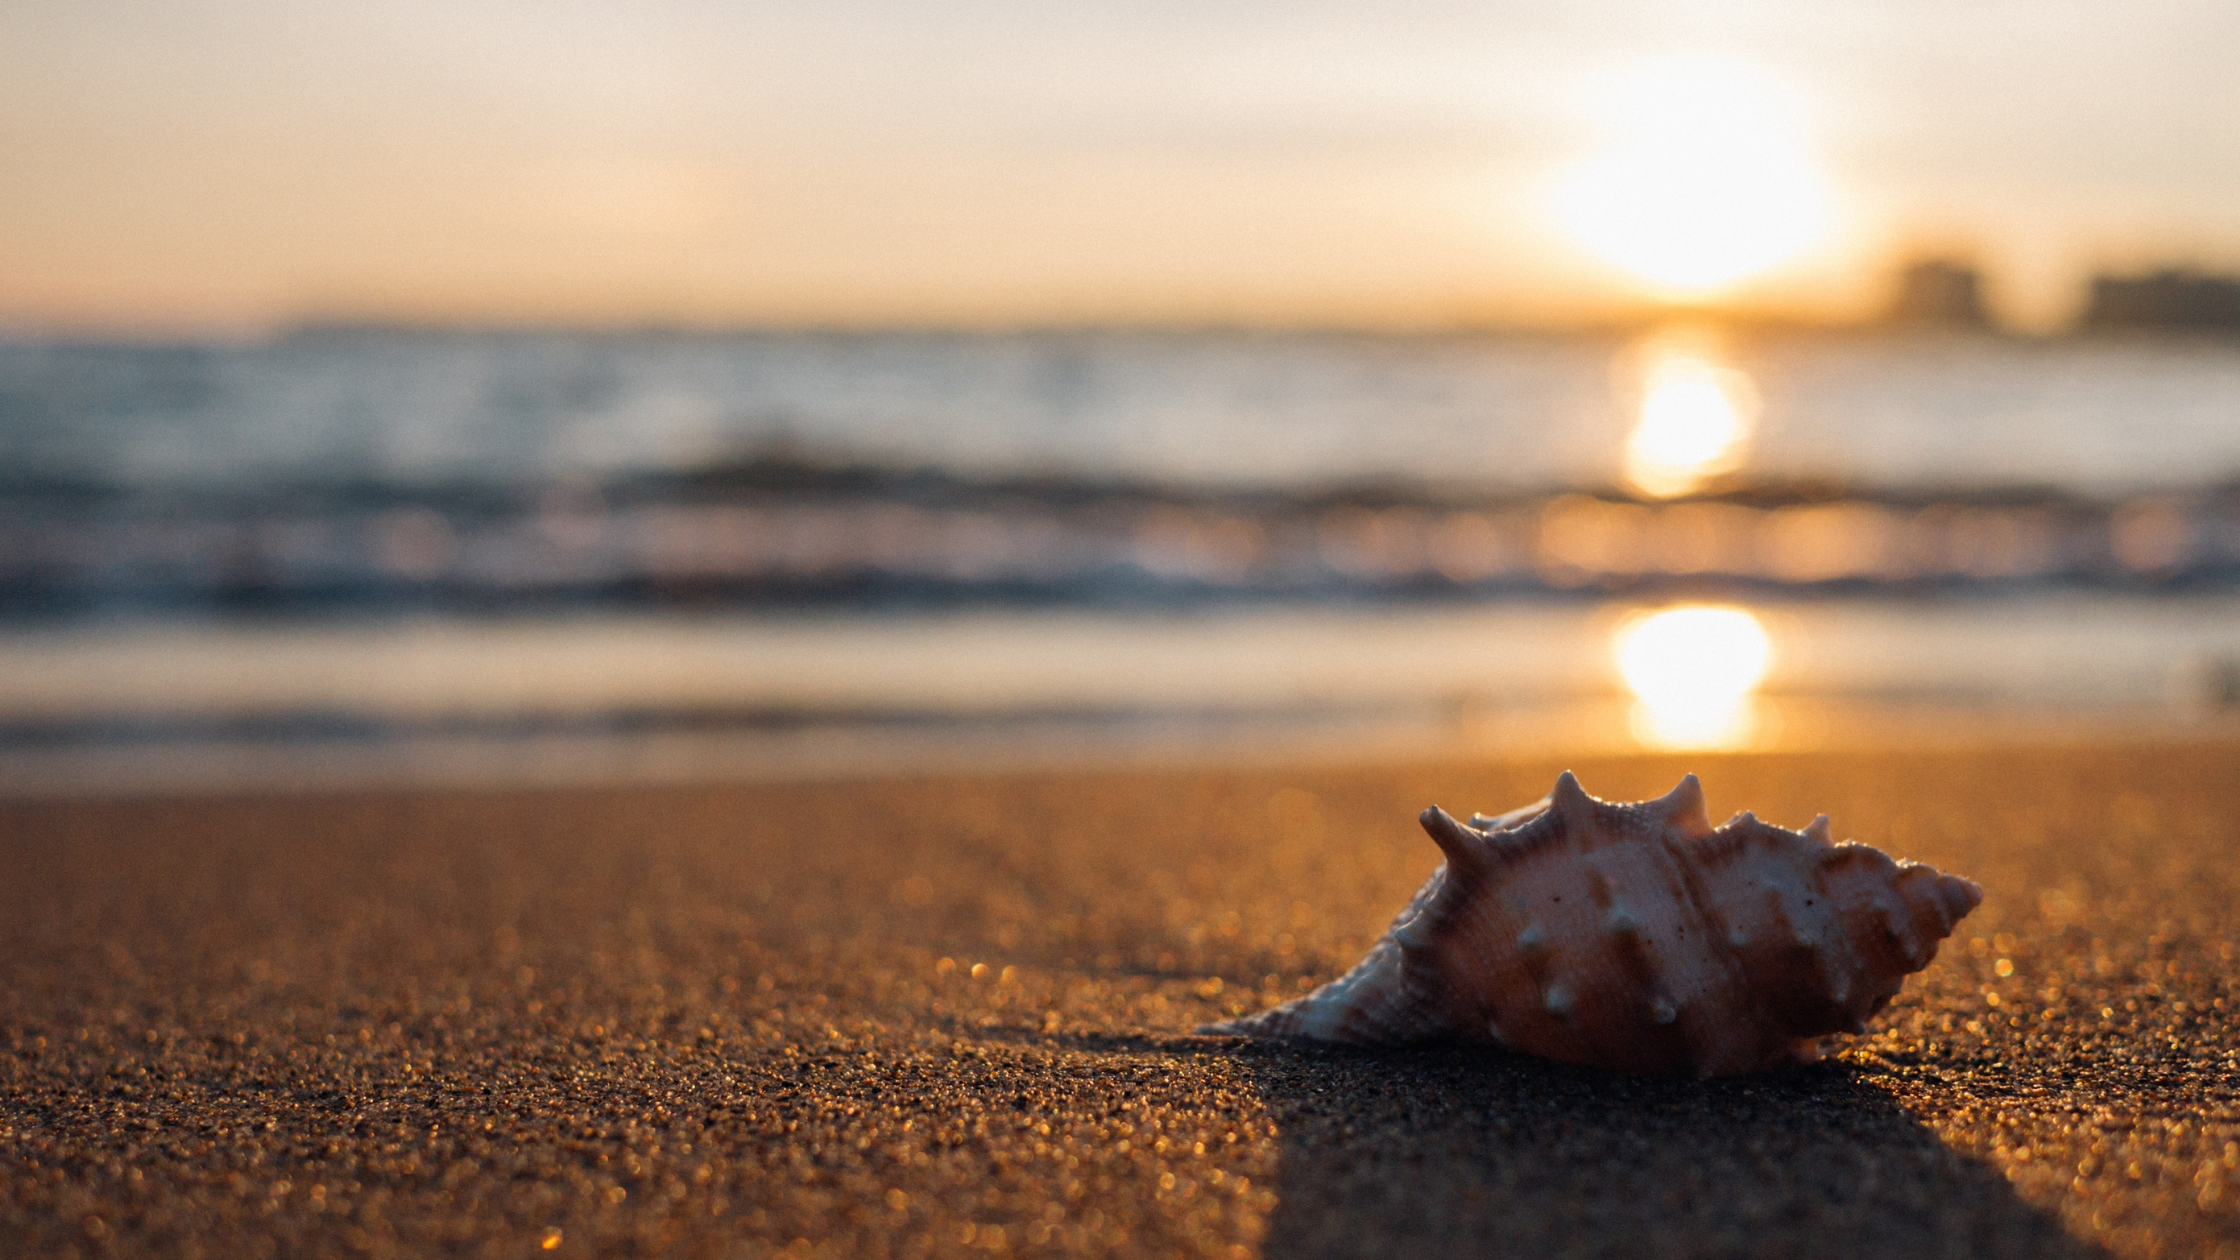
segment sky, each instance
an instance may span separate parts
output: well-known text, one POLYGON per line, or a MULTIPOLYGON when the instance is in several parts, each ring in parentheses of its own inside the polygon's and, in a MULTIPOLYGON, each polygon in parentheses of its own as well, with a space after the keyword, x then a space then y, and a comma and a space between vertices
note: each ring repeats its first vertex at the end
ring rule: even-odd
POLYGON ((797 325, 1141 323, 1391 326, 1578 322, 1663 303, 1713 304, 1831 319, 1866 316, 1885 300, 1894 265, 1927 252, 1980 261, 1998 313, 2021 328, 2054 328, 2073 314, 2090 274, 2178 263, 2240 269, 2240 5, 2227 0, 1979 0, 1386 1, 1372 7, 1311 0, 1037 0, 759 2, 743 0, 0 0, 0 328, 254 331, 308 319, 797 325))

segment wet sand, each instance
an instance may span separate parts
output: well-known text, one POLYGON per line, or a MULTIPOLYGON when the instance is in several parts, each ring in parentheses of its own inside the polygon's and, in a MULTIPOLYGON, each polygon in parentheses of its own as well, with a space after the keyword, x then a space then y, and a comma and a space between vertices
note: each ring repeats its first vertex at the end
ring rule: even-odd
POLYGON ((1558 763, 952 777, 813 784, 0 803, 0 1253, 34 1255, 908 1255, 979 1252, 1205 1255, 2003 1256, 2240 1254, 2240 1036, 2235 1036, 2240 744, 1960 752, 1604 758, 1573 765, 1596 795, 1636 799, 1700 771, 1717 817, 1745 807, 1790 826, 1829 811, 1837 831, 1980 879, 1989 899, 1890 1012, 1825 1065, 1706 1084, 1621 1078, 1489 1052, 1364 1053, 1192 1038, 1195 1023, 1286 996, 1347 966, 1436 862, 1415 811, 1507 808, 1543 793, 1558 763))

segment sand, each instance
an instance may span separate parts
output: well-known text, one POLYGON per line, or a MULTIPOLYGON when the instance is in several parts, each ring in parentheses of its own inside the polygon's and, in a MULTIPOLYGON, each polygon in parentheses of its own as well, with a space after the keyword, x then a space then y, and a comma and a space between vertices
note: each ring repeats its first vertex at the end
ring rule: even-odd
POLYGON ((923 1255, 2031 1256, 2240 1254, 2240 1124, 2234 1010, 2240 746, 2203 744, 1994 751, 1603 759, 1574 766, 1597 795, 1634 799, 1699 770, 1718 815, 1745 807, 1794 826, 1825 809, 1838 831, 1979 878, 1989 899, 1891 1011, 1825 1065, 1710 1084, 1622 1078, 1485 1051, 1352 1052, 1192 1038, 1196 1022, 1286 996, 1347 966, 1437 860, 1412 818, 1424 803, 1488 810, 1539 796, 1557 763, 960 777, 795 785, 0 803, 0 1253, 15 1255, 923 1255))

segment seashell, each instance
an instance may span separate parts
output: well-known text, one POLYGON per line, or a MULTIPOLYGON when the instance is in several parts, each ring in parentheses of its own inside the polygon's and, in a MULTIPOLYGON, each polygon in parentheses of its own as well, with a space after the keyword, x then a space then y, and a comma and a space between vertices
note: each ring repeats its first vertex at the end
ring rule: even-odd
POLYGON ((1297 1001, 1198 1031, 1370 1045, 1398 1045, 1438 1039, 1491 1044, 1564 1062, 1637 1073, 1712 1076, 1756 1071, 1819 1058, 1819 1037, 1863 1030, 1983 897, 1979 885, 1856 843, 1832 844, 1825 814, 1799 833, 1767 824, 1746 812, 1713 829, 1694 774, 1660 799, 1631 804, 1596 801, 1565 771, 1548 798, 1504 815, 1461 823, 1434 806, 1420 820, 1446 858, 1360 965, 1297 1001))

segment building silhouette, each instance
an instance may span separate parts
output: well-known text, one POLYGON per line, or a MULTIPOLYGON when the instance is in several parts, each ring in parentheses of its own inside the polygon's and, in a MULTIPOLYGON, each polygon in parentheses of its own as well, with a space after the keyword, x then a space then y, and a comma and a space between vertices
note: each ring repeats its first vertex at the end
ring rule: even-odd
POLYGON ((1980 273, 1973 267, 1950 260, 1932 259, 1913 263, 1901 273, 1897 295, 1887 318, 1893 324, 1955 328, 1983 328, 1990 323, 1982 301, 1980 273))
POLYGON ((2178 268, 2130 277, 2100 276, 2093 279, 2090 302, 2083 322, 2086 328, 2097 330, 2145 329, 2162 330, 2212 329, 2240 329, 2240 278, 2178 268))

